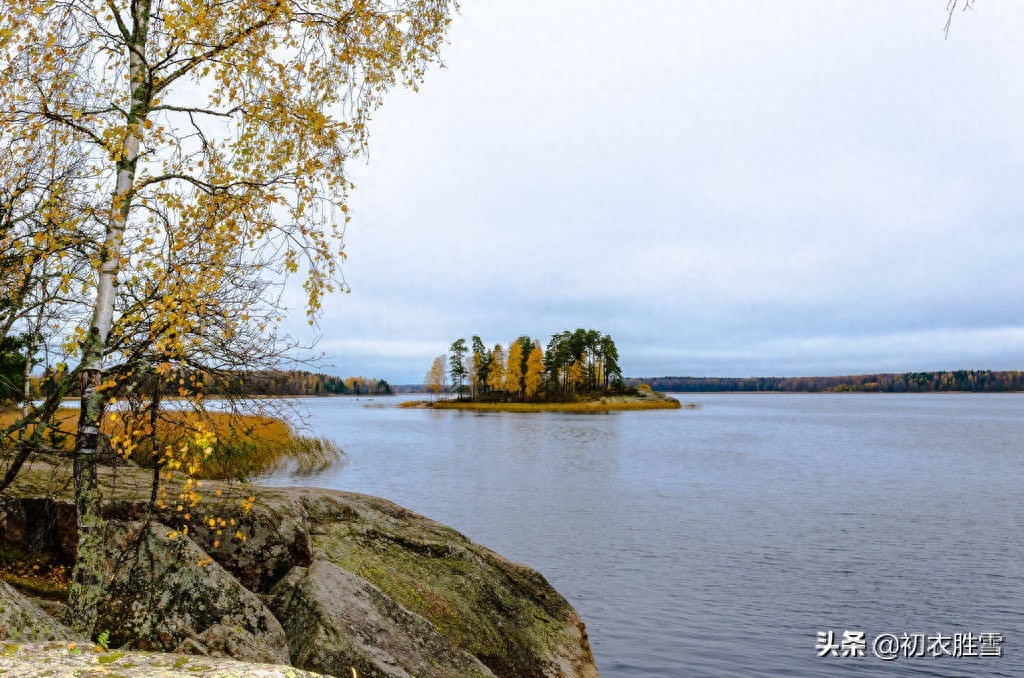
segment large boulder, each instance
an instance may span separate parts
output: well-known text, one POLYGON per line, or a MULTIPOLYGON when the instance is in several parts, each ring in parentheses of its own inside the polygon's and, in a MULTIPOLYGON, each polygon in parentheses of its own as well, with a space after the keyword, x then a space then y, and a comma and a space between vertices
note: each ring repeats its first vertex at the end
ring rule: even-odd
MULTIPOLYGON (((136 648, 230 655, 252 661, 288 662, 289 657, 303 667, 346 675, 344 668, 355 668, 361 675, 494 676, 513 678, 593 678, 597 676, 583 620, 537 571, 509 561, 447 527, 379 498, 345 492, 307 489, 270 489, 209 481, 203 484, 203 501, 190 511, 171 506, 152 513, 147 501, 152 476, 141 469, 99 469, 109 518, 108 588, 97 631, 110 631, 112 646, 130 642, 136 648), (168 538, 170 529, 181 532, 187 525, 189 537, 168 538), (263 604, 269 599, 277 618, 263 604)), ((39 462, 26 468, 7 495, 17 500, 0 503, 0 539, 27 549, 41 549, 65 563, 75 542, 74 506, 67 496, 38 499, 55 485, 53 475, 67 472, 39 462), (38 530, 34 514, 47 515, 46 529, 38 530)))
POLYGON ((172 535, 169 528, 158 523, 110 521, 106 527, 106 579, 109 583, 99 613, 96 630, 109 630, 111 646, 130 644, 139 649, 189 652, 199 654, 222 654, 247 661, 288 663, 287 641, 281 625, 256 595, 244 587, 185 535, 172 535))
POLYGON ((11 644, 0 645, 0 674, 7 676, 116 676, 124 678, 317 678, 316 674, 286 666, 241 662, 225 658, 200 657, 177 654, 115 650, 103 652, 95 646, 84 644, 48 642, 17 645, 11 644))
POLYGON ((423 618, 408 611, 383 593, 375 586, 326 560, 315 559, 308 568, 296 567, 275 587, 270 606, 286 629, 293 665, 335 675, 348 675, 354 668, 358 675, 370 678, 456 678, 493 677, 493 673, 472 656, 452 646, 423 618))
POLYGON ((497 676, 512 678, 594 678, 598 675, 582 619, 566 600, 536 571, 513 562, 471 541, 453 529, 409 511, 383 499, 350 493, 289 489, 285 492, 302 501, 311 519, 311 542, 334 564, 368 581, 407 610, 426 618, 449 643, 477 657, 497 676))
POLYGON ((15 642, 27 642, 49 640, 73 640, 74 636, 70 630, 55 620, 33 602, 4 582, 0 580, 0 641, 15 642))

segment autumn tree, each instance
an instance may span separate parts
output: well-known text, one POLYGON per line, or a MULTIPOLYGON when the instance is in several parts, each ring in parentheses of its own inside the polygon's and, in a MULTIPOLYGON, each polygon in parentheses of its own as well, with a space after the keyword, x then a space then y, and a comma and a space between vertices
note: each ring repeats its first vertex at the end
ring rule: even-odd
POLYGON ((543 359, 543 351, 538 340, 537 340, 532 346, 527 358, 527 365, 524 376, 524 395, 526 400, 533 400, 538 394, 543 381, 544 366, 543 359))
POLYGON ((447 375, 445 367, 446 358, 443 354, 435 358, 429 371, 427 372, 424 383, 428 391, 432 393, 435 400, 439 394, 447 390, 447 375))
POLYGON ((89 257, 96 252, 89 244, 96 231, 87 232, 85 215, 96 206, 88 202, 83 163, 80 157, 80 148, 63 143, 50 124, 35 135, 18 126, 0 127, 0 235, 0 341, 13 331, 29 335, 43 319, 75 315, 74 311, 63 309, 57 314, 55 307, 81 307, 79 275, 84 271, 89 257))
POLYGON ((522 345, 517 341, 513 341, 509 347, 505 373, 504 388, 511 395, 520 396, 523 390, 522 380, 523 376, 523 372, 522 368, 523 362, 522 345))
POLYGON ((565 383, 567 388, 570 393, 574 393, 583 382, 585 371, 583 357, 580 356, 573 360, 565 370, 565 383))
POLYGON ((489 354, 488 369, 486 381, 488 388, 493 392, 498 392, 504 389, 506 381, 505 368, 506 362, 505 351, 499 342, 494 347, 489 354))
MULTIPOLYGON (((232 281, 217 278, 221 262, 278 261, 284 275, 303 273, 309 318, 316 318, 324 296, 338 287, 347 191, 344 163, 364 147, 367 117, 394 84, 414 85, 437 55, 449 19, 450 3, 444 0, 315 0, 305 3, 244 0, 86 0, 70 2, 0 0, 0 131, 17 130, 21 146, 81 148, 80 161, 95 196, 109 195, 105 206, 79 212, 68 195, 53 196, 40 235, 52 238, 59 224, 77 221, 93 250, 84 286, 94 297, 76 337, 82 399, 74 462, 79 541, 67 617, 75 632, 91 635, 102 590, 102 501, 96 481, 96 460, 101 441, 99 425, 114 385, 104 374, 132 359, 122 349, 144 338, 142 354, 158 368, 195 347, 190 341, 202 333, 177 329, 204 316, 203 298, 232 281), (141 321, 134 306, 119 303, 118 283, 126 282, 130 270, 143 282, 166 270, 172 277, 141 294, 148 317, 141 321), (210 266, 181 275, 159 255, 192 242, 202 246, 210 266)), ((219 324, 223 334, 248 322, 243 314, 219 324)))
MULTIPOLYGON (((0 492, 12 482, 27 459, 51 433, 50 423, 77 372, 59 371, 61 356, 45 366, 53 373, 67 376, 69 380, 50 390, 50 396, 39 406, 31 405, 31 369, 40 363, 36 354, 50 356, 59 353, 57 343, 84 311, 82 280, 90 266, 90 258, 96 254, 85 215, 96 206, 89 203, 79 148, 62 142, 55 134, 52 124, 35 136, 21 126, 0 126, 0 225, 0 341, 8 368, 2 386, 12 400, 22 399, 22 416, 0 430, 0 455, 4 463, 4 476, 0 483, 0 492)), ((0 28, 0 45, 9 39, 0 28)))
POLYGON ((520 363, 520 374, 525 376, 527 365, 527 360, 530 352, 533 346, 533 339, 527 335, 521 335, 514 341, 520 345, 519 351, 521 356, 520 363))

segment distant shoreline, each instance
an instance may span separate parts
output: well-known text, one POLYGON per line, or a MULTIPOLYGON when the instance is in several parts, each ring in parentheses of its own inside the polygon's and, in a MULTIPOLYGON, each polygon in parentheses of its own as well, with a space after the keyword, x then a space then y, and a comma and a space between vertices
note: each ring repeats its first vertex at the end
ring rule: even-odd
POLYGON ((849 392, 878 393, 936 393, 940 392, 995 393, 1024 392, 1024 371, 954 370, 944 371, 863 374, 859 375, 798 377, 751 377, 739 378, 717 377, 683 377, 677 376, 630 378, 624 380, 627 385, 635 386, 646 382, 654 391, 680 393, 826 393, 849 392))

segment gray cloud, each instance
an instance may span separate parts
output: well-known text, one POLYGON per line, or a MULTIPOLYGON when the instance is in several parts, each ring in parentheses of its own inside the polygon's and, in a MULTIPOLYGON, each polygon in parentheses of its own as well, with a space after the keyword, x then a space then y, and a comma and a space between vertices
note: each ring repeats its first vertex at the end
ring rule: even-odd
POLYGON ((1024 6, 986 2, 958 18, 950 40, 942 40, 943 8, 938 2, 605 2, 497 2, 466 6, 451 35, 446 69, 430 73, 419 95, 393 94, 374 120, 369 164, 352 167, 356 181, 345 271, 354 293, 329 300, 322 346, 340 373, 378 374, 396 382, 417 381, 454 337, 480 332, 490 344, 526 333, 543 338, 564 327, 596 326, 617 337, 627 374, 813 374, 971 367, 1014 368, 1024 363, 1024 283, 1022 215, 1024 211, 1024 103, 1019 82, 1024 6))

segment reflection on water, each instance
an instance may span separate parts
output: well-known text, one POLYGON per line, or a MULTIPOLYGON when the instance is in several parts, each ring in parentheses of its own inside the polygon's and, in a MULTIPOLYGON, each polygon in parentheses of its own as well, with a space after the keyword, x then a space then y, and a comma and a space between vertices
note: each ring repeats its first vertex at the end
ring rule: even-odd
POLYGON ((395 399, 303 399, 314 433, 334 438, 348 454, 348 465, 295 481, 283 473, 268 480, 358 491, 382 496, 451 525, 489 547, 540 570, 584 616, 602 676, 1024 675, 1024 529, 1024 397, 1011 395, 842 395, 687 395, 703 406, 697 410, 627 412, 604 416, 459 412, 366 407, 395 399), (871 657, 817 659, 816 632, 850 629, 868 634, 1000 632, 1006 637, 1003 658, 902 658, 890 664, 871 657))

